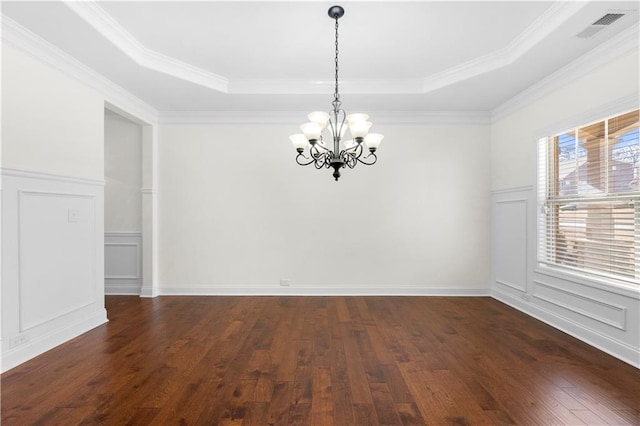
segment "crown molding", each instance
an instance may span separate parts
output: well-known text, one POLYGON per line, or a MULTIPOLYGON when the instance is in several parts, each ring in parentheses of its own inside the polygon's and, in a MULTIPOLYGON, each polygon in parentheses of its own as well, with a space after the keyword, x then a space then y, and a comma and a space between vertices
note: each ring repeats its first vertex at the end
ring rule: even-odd
POLYGON ((165 55, 147 48, 125 29, 99 5, 92 1, 74 1, 64 3, 73 11, 120 50, 140 66, 182 79, 220 92, 227 93, 229 84, 228 79, 174 58, 165 55))
POLYGON ((368 113, 374 118, 376 123, 388 125, 483 125, 490 124, 490 114, 485 111, 380 111, 376 112, 375 111, 368 113))
POLYGON ((126 90, 111 81, 47 41, 22 26, 4 14, 1 16, 2 26, 2 42, 14 47, 67 75, 104 95, 108 102, 119 107, 149 124, 157 122, 158 111, 126 90))
MULTIPOLYGON (((327 81, 268 79, 230 79, 147 48, 141 43, 93 0, 66 2, 68 7, 125 54, 140 66, 227 94, 323 94, 332 89, 334 82, 327 81)), ((422 79, 372 80, 342 81, 343 94, 418 94, 427 93, 509 65, 517 60, 587 4, 584 2, 574 2, 558 1, 551 6, 528 27, 504 48, 422 79)))
POLYGON ((586 2, 572 2, 560 1, 555 3, 504 48, 450 68, 425 78, 423 82, 422 92, 425 93, 463 81, 512 64, 564 23, 587 4, 586 2))
POLYGON ((634 49, 638 49, 639 41, 639 26, 634 25, 598 46, 547 77, 531 86, 490 112, 493 123, 511 114, 529 104, 536 101, 600 67, 601 67, 634 49))
MULTIPOLYGON (((159 113, 159 123, 168 125, 209 124, 279 124, 296 125, 305 120, 307 112, 298 111, 168 111, 159 113)), ((490 124, 490 113, 481 111, 409 111, 405 112, 399 111, 372 111, 368 113, 377 124, 398 125, 485 125, 490 124)))
MULTIPOLYGON (((305 119, 307 112, 299 111, 171 111, 160 112, 122 88, 53 45, 20 25, 7 16, 2 15, 2 42, 11 45, 62 72, 104 95, 108 107, 150 124, 159 122, 163 124, 297 124, 305 119)), ((392 124, 440 125, 447 124, 480 125, 489 123, 491 117, 487 112, 477 111, 406 111, 380 111, 371 113, 377 123, 392 124)), ((370 80, 361 82, 353 82, 353 87, 360 85, 378 86, 378 93, 384 93, 380 87, 382 81, 370 80)), ((417 83, 410 81, 395 81, 396 86, 408 87, 417 83)), ((318 90, 318 94, 326 94, 326 89, 318 90)), ((319 87, 333 82, 320 82, 319 87)), ((286 81, 280 81, 276 83, 283 86, 286 81)), ((258 81, 254 80, 252 84, 263 84, 258 81)))
MULTIPOLYGON (((234 79, 229 82, 229 93, 236 94, 268 94, 272 95, 307 94, 325 95, 334 91, 335 85, 335 80, 324 80, 280 79, 234 79)), ((411 94, 422 93, 422 79, 360 79, 358 80, 340 80, 340 94, 411 94)))
MULTIPOLYGON (((68 7, 138 65, 165 74, 227 94, 326 94, 333 90, 335 82, 326 80, 322 81, 287 79, 229 79, 182 61, 147 48, 132 35, 93 0, 78 2, 65 2, 68 7)), ((400 79, 396 80, 379 79, 363 80, 341 81, 342 92, 346 94, 404 94, 421 93, 423 84, 422 79, 400 79)))
MULTIPOLYGON (((36 58, 99 92, 105 96, 107 103, 131 114, 147 123, 178 124, 289 124, 300 122, 307 112, 247 111, 173 111, 159 112, 151 106, 5 15, 2 15, 2 41, 36 58)), ((375 122, 389 124, 469 124, 486 124, 494 122, 539 99, 597 68, 638 47, 638 25, 627 29, 496 108, 490 112, 474 111, 459 112, 447 111, 398 112, 384 111, 375 113, 375 122)), ((227 88, 236 93, 305 93, 326 94, 328 89, 332 89, 334 81, 326 81, 257 79, 228 82, 227 88)), ((557 23, 566 20, 573 8, 555 4, 509 45, 513 51, 523 53, 528 49, 526 40, 540 40, 557 23)), ((402 80, 366 80, 341 82, 345 93, 355 94, 360 93, 420 93, 421 80, 402 80)), ((439 76, 452 84, 456 78, 454 74, 468 72, 463 70, 449 70, 450 76, 439 76)), ((86 9, 98 14, 104 11, 93 2, 73 2, 90 4, 86 9)), ((122 37, 121 44, 136 45, 137 40, 128 40, 126 35, 116 33, 113 37, 122 37)), ((495 54, 494 62, 502 60, 508 55, 503 52, 495 54)), ((531 46, 538 42, 530 41, 531 46)))
POLYGON ((261 124, 289 124, 301 122, 306 117, 306 113, 289 111, 163 111, 159 113, 158 120, 160 124, 261 124))

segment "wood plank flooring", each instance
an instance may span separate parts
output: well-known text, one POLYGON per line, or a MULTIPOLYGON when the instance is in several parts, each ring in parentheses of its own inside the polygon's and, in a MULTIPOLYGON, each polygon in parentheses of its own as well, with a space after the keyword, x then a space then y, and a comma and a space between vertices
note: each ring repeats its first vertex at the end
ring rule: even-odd
POLYGON ((40 356, 2 375, 2 425, 72 425, 76 424, 143 425, 185 424, 256 425, 333 425, 512 424, 623 425, 640 424, 640 371, 571 337, 490 298, 399 297, 163 297, 152 299, 124 296, 109 296, 106 303, 110 322, 40 356))

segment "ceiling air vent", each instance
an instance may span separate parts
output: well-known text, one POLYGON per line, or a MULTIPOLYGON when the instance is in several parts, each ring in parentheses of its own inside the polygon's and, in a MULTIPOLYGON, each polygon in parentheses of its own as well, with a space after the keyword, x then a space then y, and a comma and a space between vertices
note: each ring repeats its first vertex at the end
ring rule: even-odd
POLYGON ((617 13, 608 13, 593 23, 592 25, 606 26, 611 24, 621 18, 625 14, 617 13))
POLYGON ((576 35, 576 37, 581 38, 589 38, 593 36, 602 30, 607 26, 615 22, 625 15, 622 13, 608 13, 597 20, 592 24, 576 35))

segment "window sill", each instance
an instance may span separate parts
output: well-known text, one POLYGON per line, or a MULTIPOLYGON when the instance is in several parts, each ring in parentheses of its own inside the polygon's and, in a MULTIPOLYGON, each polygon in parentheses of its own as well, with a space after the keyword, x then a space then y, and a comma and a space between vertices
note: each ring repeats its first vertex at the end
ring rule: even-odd
POLYGON ((570 271, 548 265, 539 264, 534 270, 535 273, 555 278, 573 282, 590 287, 610 292, 638 300, 640 300, 640 285, 636 285, 629 283, 583 273, 570 271))

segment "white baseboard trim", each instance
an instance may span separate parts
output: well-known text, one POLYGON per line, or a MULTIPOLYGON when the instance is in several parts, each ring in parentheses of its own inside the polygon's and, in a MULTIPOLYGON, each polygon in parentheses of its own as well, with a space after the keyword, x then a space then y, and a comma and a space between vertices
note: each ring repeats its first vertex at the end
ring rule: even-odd
POLYGON ((491 297, 570 335, 596 348, 637 368, 640 368, 640 349, 636 348, 597 332, 576 322, 540 307, 518 299, 514 297, 495 290, 491 290, 491 297))
POLYGON ((410 287, 380 288, 337 287, 331 288, 309 287, 278 287, 274 288, 260 287, 161 287, 158 295, 165 296, 173 295, 196 296, 461 296, 484 297, 491 296, 488 289, 417 288, 410 287))
POLYGON ((0 371, 3 373, 17 366, 82 334, 108 322, 105 309, 100 309, 88 317, 62 328, 55 330, 48 334, 39 337, 20 346, 3 353, 0 362, 0 371))
POLYGON ((145 287, 143 286, 140 291, 139 295, 143 298, 154 298, 160 295, 160 294, 156 288, 145 287))
POLYGON ((105 295, 140 295, 140 285, 111 285, 107 282, 105 285, 105 295))

